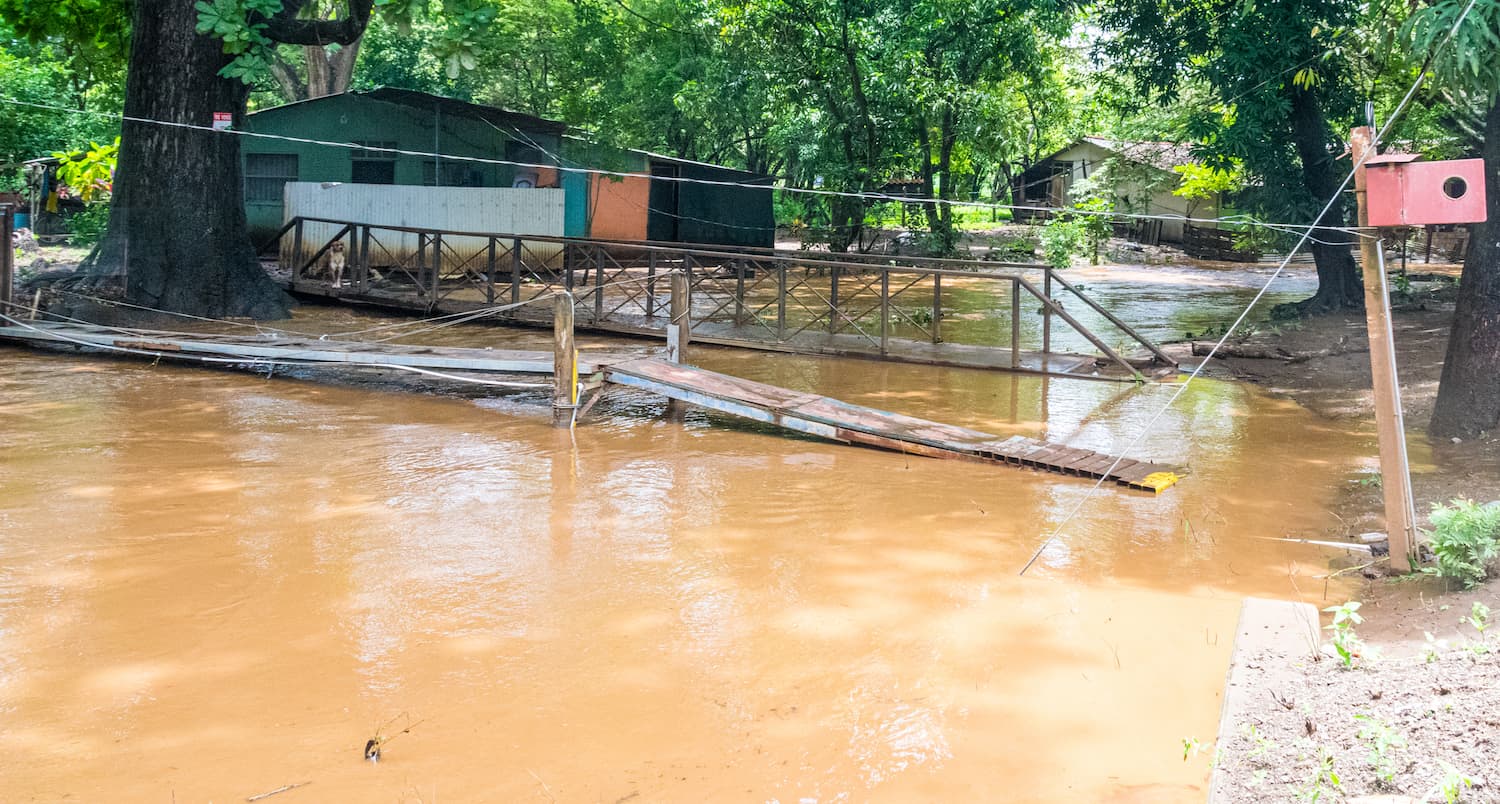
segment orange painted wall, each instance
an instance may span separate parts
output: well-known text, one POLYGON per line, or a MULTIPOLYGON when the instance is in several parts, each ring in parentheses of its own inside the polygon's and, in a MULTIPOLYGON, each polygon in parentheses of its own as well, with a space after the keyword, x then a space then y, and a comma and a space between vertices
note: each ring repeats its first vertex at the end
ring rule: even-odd
POLYGON ((625 177, 618 180, 595 174, 590 177, 589 194, 589 238, 640 241, 646 240, 650 184, 648 177, 625 177))

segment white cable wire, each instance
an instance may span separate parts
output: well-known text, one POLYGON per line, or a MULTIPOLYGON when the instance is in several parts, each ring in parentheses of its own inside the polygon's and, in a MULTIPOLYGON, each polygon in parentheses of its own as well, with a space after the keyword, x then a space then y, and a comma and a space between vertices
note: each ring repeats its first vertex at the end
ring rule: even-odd
POLYGON ((1237 223, 1293 233, 1316 230, 1337 231, 1359 236, 1355 227, 1292 224, 1239 219, 1235 217, 1203 218, 1179 215, 1129 213, 1027 205, 1015 205, 933 198, 915 198, 881 193, 840 191, 673 176, 655 176, 643 173, 531 163, 509 160, 363 145, 232 129, 216 129, 211 126, 76 109, 0 96, 0 102, 70 114, 95 116, 131 122, 253 138, 434 159, 599 175, 623 178, 640 178, 681 183, 780 191, 788 193, 899 203, 944 205, 967 208, 1075 214, 1085 216, 1198 223, 1237 223))
MULTIPOLYGON (((1032 555, 1018 573, 1023 576, 1060 534, 1063 529, 1102 485, 1127 454, 1141 442, 1165 413, 1182 395, 1208 364, 1269 290, 1270 286, 1281 274, 1297 251, 1309 241, 1310 228, 1290 252, 1263 286, 1203 359, 1094 484, 1079 500, 1032 555)), ((1400 117, 1422 83, 1426 75, 1425 71, 1419 73, 1409 90, 1375 136, 1374 142, 1380 142, 1400 117)), ((1345 178, 1314 220, 1320 220, 1332 209, 1364 163, 1373 153, 1373 148, 1364 154, 1345 178)), ((1449 43, 1478 0, 1470 1, 1444 40, 1434 50, 1434 54, 1449 43)))

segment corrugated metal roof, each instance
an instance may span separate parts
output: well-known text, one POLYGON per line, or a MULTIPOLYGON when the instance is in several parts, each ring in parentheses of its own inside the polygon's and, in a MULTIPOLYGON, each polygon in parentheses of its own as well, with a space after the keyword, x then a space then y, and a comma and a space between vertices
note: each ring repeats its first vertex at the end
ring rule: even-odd
MULTIPOLYGON (((503 126, 535 132, 561 134, 567 130, 567 124, 508 110, 498 107, 476 104, 423 92, 390 87, 382 87, 372 90, 343 93, 351 96, 371 99, 418 109, 440 109, 442 113, 453 116, 484 120, 503 126)), ((292 107, 317 103, 341 96, 335 95, 294 102, 253 112, 249 116, 261 115, 292 107)))
POLYGON ((1176 166, 1199 163, 1193 155, 1191 144, 1159 141, 1125 141, 1094 137, 1082 137, 1079 142, 1087 142, 1120 155, 1132 161, 1152 166, 1164 171, 1170 171, 1176 166))

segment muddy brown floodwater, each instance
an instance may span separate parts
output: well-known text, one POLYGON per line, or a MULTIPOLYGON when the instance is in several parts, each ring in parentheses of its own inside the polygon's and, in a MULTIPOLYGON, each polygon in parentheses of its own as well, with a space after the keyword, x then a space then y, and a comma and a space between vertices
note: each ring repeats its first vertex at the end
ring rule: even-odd
MULTIPOLYGON (((0 349, 0 786, 7 801, 234 801, 303 781, 272 801, 1199 801, 1207 761, 1183 762, 1182 737, 1211 739, 1240 596, 1341 600, 1349 587, 1325 581, 1326 553, 1263 538, 1322 534, 1331 524, 1326 505, 1349 477, 1373 465, 1374 440, 1251 387, 1206 381, 1193 387, 1134 453, 1190 467, 1192 476, 1159 497, 1102 487, 1025 578, 1016 575, 1028 556, 1089 491, 1091 482, 1002 467, 924 459, 790 438, 694 410, 681 425, 663 420, 661 399, 617 389, 573 435, 551 429, 542 395, 478 399, 0 349), (373 765, 360 759, 366 740, 407 728, 373 765)), ((701 349, 694 360, 712 369, 962 425, 1118 452, 1135 436, 1171 388, 701 349)), ((430 337, 446 343, 545 348, 545 333, 456 327, 430 337)), ((373 319, 309 307, 296 326, 335 332, 373 319)))

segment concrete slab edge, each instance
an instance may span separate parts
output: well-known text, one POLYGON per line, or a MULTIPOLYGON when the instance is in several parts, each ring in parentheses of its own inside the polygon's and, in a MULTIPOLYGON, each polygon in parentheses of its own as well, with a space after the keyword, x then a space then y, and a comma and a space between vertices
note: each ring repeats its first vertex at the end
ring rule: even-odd
MULTIPOLYGON (((1253 657, 1268 661, 1287 660, 1309 656, 1321 642, 1320 611, 1311 604, 1247 597, 1242 603, 1223 694, 1220 719, 1215 741, 1215 752, 1233 736, 1247 709, 1247 703, 1253 691, 1247 685, 1245 663, 1253 657)), ((1210 778, 1208 804, 1222 804, 1229 800, 1226 787, 1228 782, 1216 764, 1210 778)))

